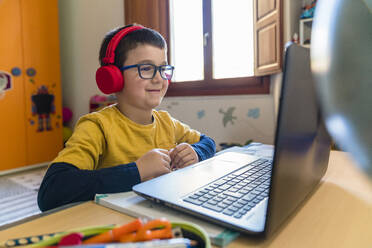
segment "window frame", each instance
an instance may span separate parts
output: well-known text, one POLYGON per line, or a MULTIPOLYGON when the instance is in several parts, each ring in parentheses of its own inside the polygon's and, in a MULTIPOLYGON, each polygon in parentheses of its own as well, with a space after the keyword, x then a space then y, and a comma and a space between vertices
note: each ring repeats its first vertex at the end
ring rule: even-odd
MULTIPOLYGON (((176 82, 170 84, 166 96, 194 96, 217 95, 267 94, 270 94, 270 76, 266 75, 249 77, 216 79, 212 79, 212 47, 211 8, 211 0, 203 0, 203 17, 208 17, 203 19, 203 33, 209 28, 210 36, 207 46, 204 50, 204 80, 198 81, 176 82)), ((167 41, 168 45, 168 61, 170 57, 171 46, 170 41, 170 25, 169 0, 124 0, 125 16, 125 24, 138 23, 158 31, 162 34, 167 41)), ((257 11, 257 0, 253 0, 255 5, 254 12, 257 11)), ((271 1, 281 4, 281 0, 266 0, 271 1)), ((259 48, 255 45, 254 50, 259 48)), ((279 31, 282 32, 281 26, 279 31)))
POLYGON ((192 81, 171 83, 168 89, 166 96, 194 96, 217 95, 230 95, 253 94, 270 94, 270 76, 262 76, 260 77, 239 78, 223 79, 215 79, 211 81, 206 80, 198 81, 192 81))

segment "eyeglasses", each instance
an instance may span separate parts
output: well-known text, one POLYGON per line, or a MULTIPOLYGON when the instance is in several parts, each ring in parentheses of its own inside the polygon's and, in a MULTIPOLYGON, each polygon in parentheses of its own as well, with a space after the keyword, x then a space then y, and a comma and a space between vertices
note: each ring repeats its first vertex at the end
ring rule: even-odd
POLYGON ((167 80, 171 80, 171 79, 173 75, 174 66, 168 65, 164 65, 156 66, 152 64, 134 64, 136 65, 131 65, 125 66, 120 68, 121 72, 128 69, 137 67, 140 78, 145 79, 153 79, 155 76, 158 70, 160 74, 163 79, 167 80))

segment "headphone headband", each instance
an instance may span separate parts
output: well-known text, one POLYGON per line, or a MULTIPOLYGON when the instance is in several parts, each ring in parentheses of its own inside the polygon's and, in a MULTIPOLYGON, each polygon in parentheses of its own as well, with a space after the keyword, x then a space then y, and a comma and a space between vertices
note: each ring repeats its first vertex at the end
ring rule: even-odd
MULTIPOLYGON (((142 29, 146 28, 137 24, 136 26, 132 26, 125 28, 117 32, 110 41, 108 45, 107 45, 105 57, 102 60, 103 63, 106 64, 97 69, 96 74, 96 80, 98 88, 105 94, 109 94, 121 91, 123 88, 125 83, 124 81, 123 74, 118 67, 114 65, 115 59, 115 50, 122 39, 128 34, 136 30, 142 29)), ((169 79, 167 83, 170 83, 169 79)))
POLYGON ((141 26, 130 26, 130 27, 122 29, 117 33, 114 36, 110 41, 106 50, 106 54, 102 61, 106 64, 113 64, 115 60, 115 50, 122 39, 124 37, 128 34, 136 30, 142 29, 145 27, 141 26))

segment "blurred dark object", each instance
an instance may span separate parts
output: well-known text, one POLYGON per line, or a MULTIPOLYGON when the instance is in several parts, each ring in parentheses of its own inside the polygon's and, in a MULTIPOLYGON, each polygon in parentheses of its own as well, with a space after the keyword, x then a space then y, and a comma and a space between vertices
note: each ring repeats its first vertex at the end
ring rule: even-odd
POLYGON ((315 78, 318 95, 328 130, 337 144, 342 150, 350 152, 362 169, 372 178, 372 133, 371 129, 372 121, 372 99, 371 95, 372 89, 372 0, 319 0, 316 7, 313 24, 311 50, 311 65, 315 78))

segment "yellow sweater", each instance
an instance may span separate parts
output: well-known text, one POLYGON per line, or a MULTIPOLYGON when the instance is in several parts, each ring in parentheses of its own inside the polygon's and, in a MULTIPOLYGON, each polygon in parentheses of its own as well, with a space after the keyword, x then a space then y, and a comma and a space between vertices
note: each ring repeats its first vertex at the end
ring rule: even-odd
POLYGON ((141 125, 134 122, 129 119, 120 112, 114 104, 96 112, 88 114, 80 118, 76 126, 73 134, 67 142, 65 147, 51 163, 62 162, 69 163, 81 169, 93 170, 134 162, 145 153, 155 148, 169 149, 173 148, 178 144, 184 142, 192 144, 200 141, 200 133, 170 116, 168 112, 153 110, 153 123, 148 125, 141 125))

